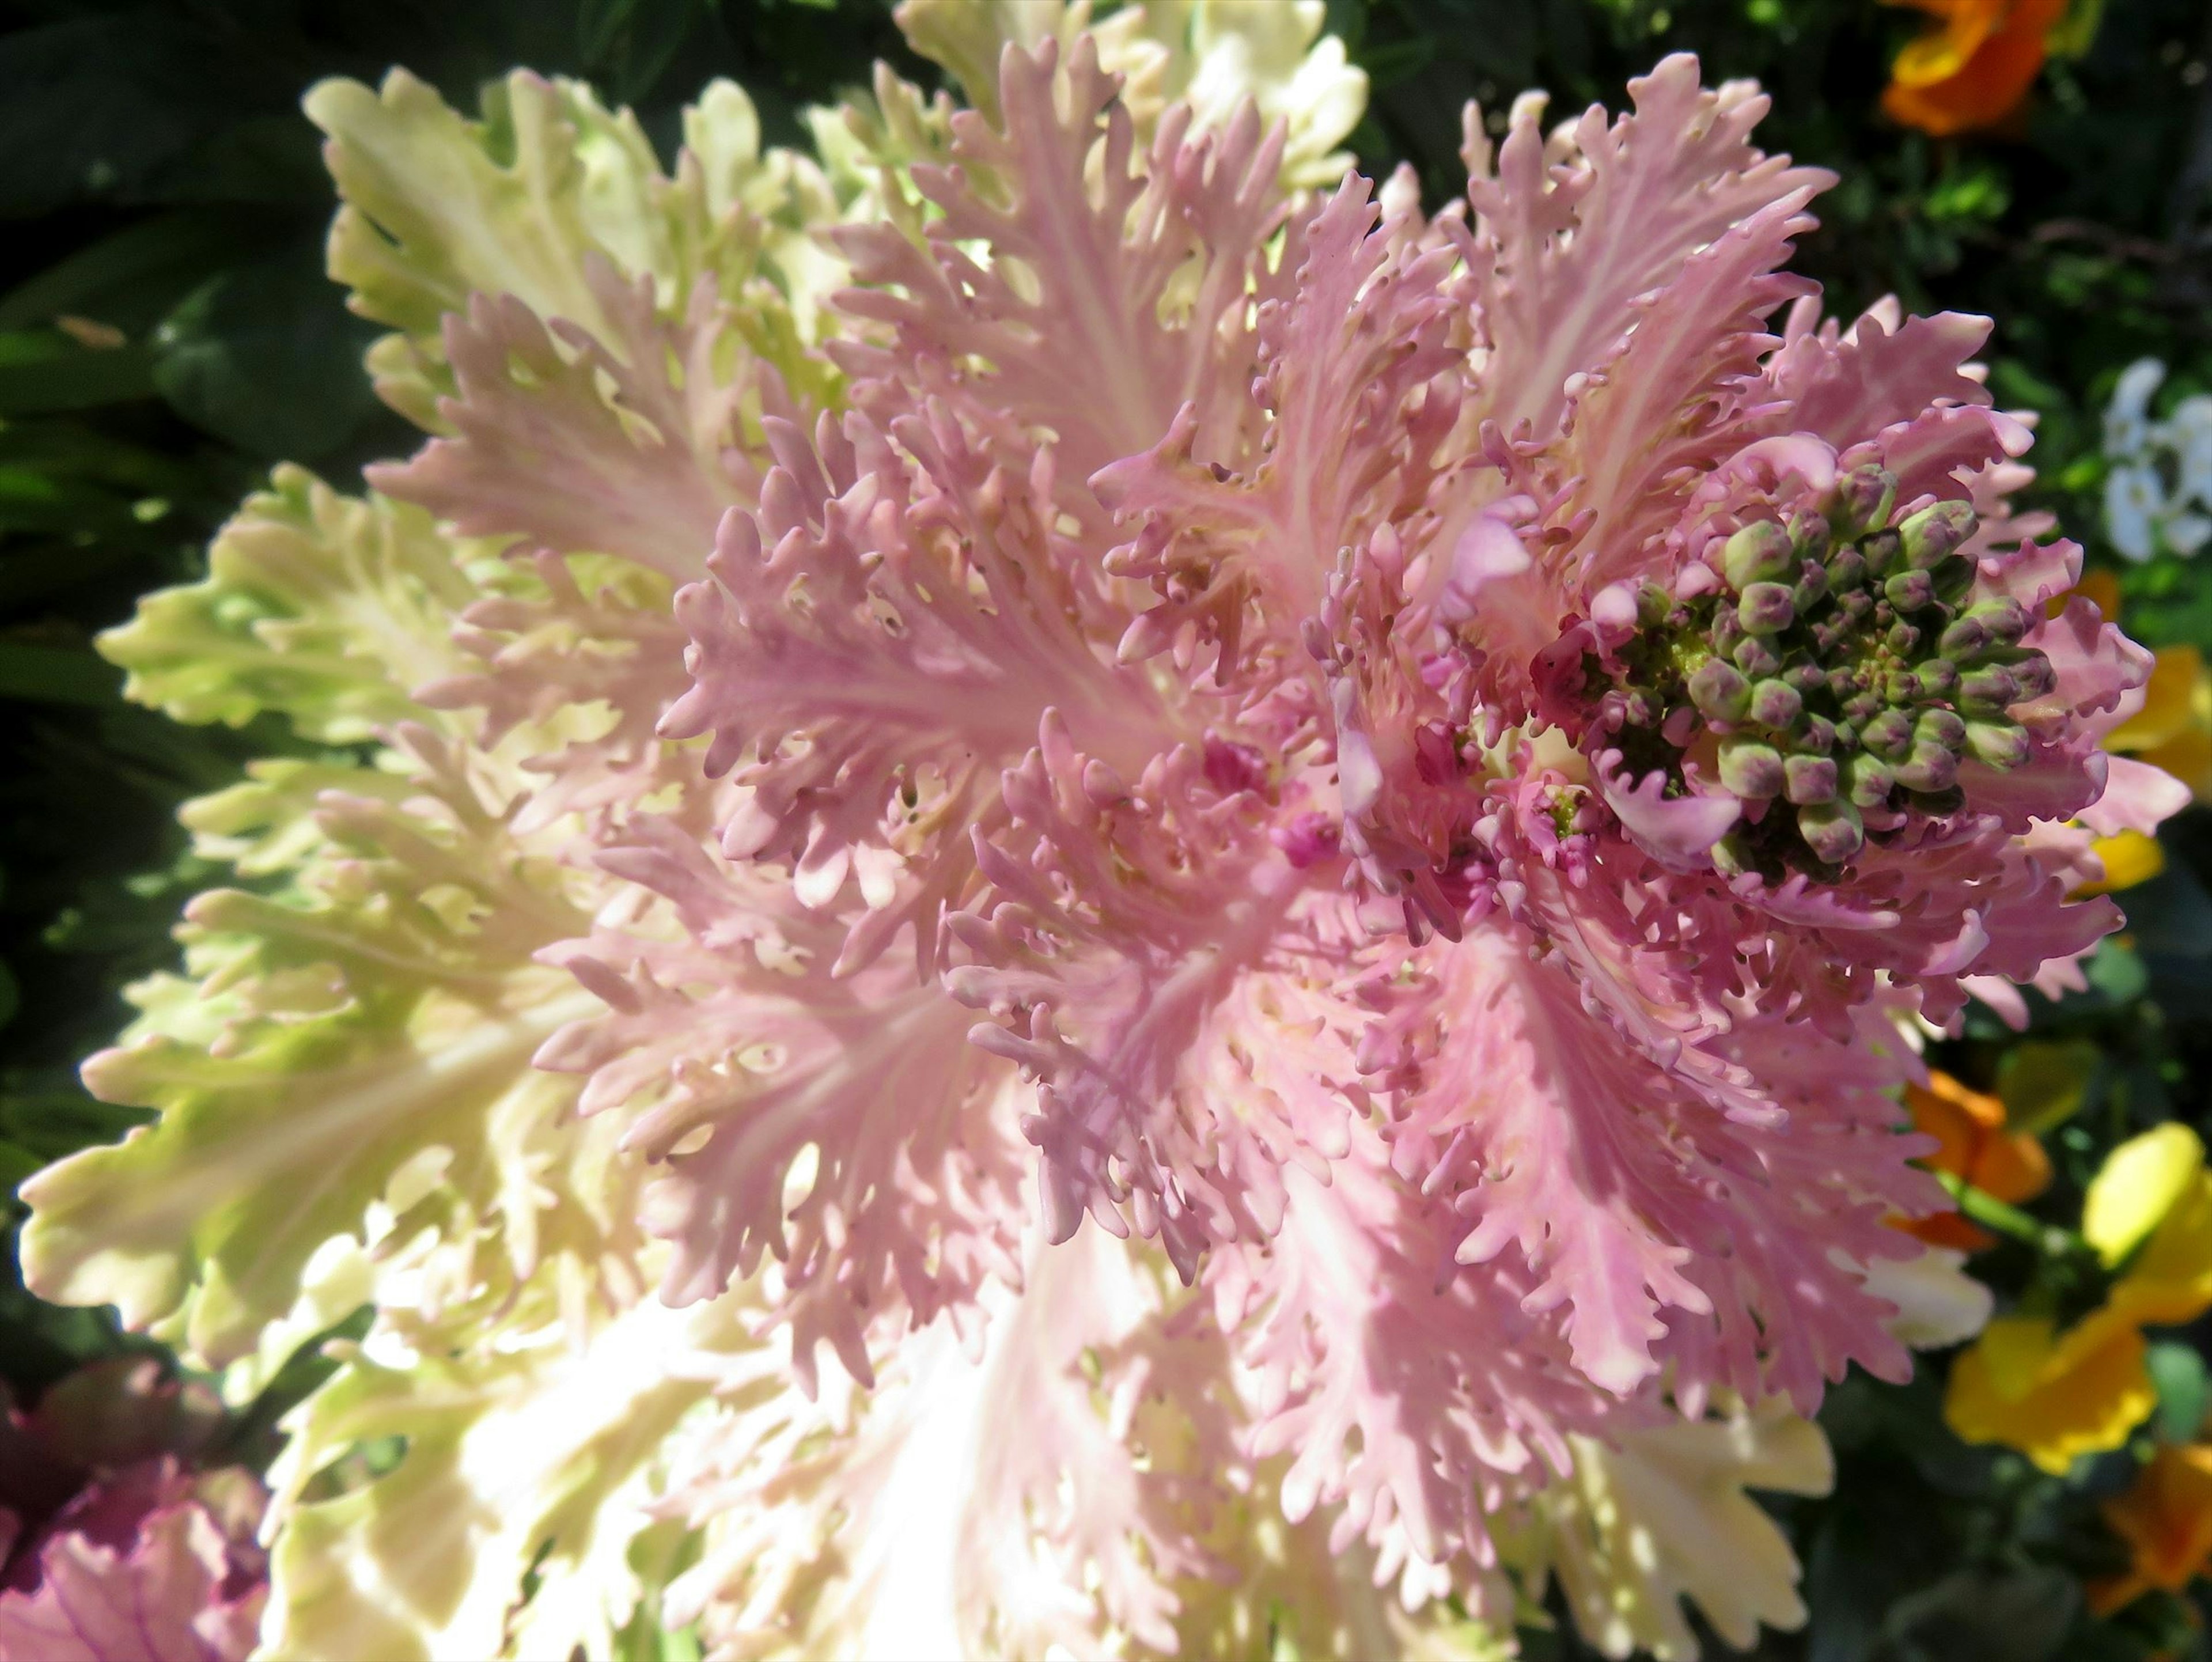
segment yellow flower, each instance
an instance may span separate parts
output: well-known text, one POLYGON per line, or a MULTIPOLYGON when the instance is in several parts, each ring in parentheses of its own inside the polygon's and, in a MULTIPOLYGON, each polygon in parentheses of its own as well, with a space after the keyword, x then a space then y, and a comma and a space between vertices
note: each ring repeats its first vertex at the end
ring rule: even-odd
POLYGON ((2045 1471, 2062 1476, 2078 1455, 2116 1448, 2156 1404, 2156 1393, 2145 1366, 2146 1345, 2140 1330, 2106 1307, 2061 1336, 2048 1318, 2009 1317, 1996 1319, 1954 1366, 1945 1404, 1945 1418, 1960 1437, 1970 1442, 2005 1444, 2021 1450, 2045 1471))
POLYGON ((2141 709, 2105 738, 2104 747, 2157 765, 2190 788, 2199 801, 2212 801, 2212 681, 2199 650, 2192 645, 2159 648, 2141 709))
POLYGON ((2131 1564, 2127 1573, 2090 1584, 2088 1600, 2099 1615, 2110 1615, 2153 1587, 2179 1593, 2205 1569, 2212 1555, 2212 1446, 2193 1446, 2162 1448, 2138 1473, 2129 1491, 2104 1507, 2105 1519, 2131 1549, 2131 1564))
MULTIPOLYGON (((2104 747, 2164 769, 2202 801, 2212 801, 2212 675, 2206 675, 2203 655, 2192 646, 2166 646, 2159 652, 2139 710, 2104 736, 2104 747)), ((2104 877, 2075 889, 2075 898, 2131 889, 2166 870, 2166 852, 2156 839, 2133 829, 2097 839, 2094 852, 2104 865, 2104 877)), ((2119 618, 2119 581, 2109 571, 2083 571, 2081 581, 2048 606, 2053 614, 2079 594, 2108 618, 2119 618)))
POLYGON ((2019 107, 2045 61, 2047 35, 2065 12, 2066 0, 1893 0, 1929 13, 1938 23, 1908 44, 1895 61, 1881 107, 1893 119, 1938 137, 1999 125, 2019 107))
MULTIPOLYGON (((2199 801, 2212 801, 2212 681, 2197 647, 2183 646, 2159 649, 2141 709, 2106 735, 2102 747, 2158 766, 2188 788, 2199 801)), ((2075 896, 2102 894, 2129 888, 2158 875, 2165 868, 2165 855, 2154 837, 2129 829, 2096 840, 2093 849, 2104 867, 2104 879, 2076 888, 2075 896)), ((2109 572, 2086 572, 2071 594, 2089 599, 2106 618, 2118 619, 2121 606, 2118 582, 2109 572)))
POLYGON ((2074 597, 2089 599, 2104 619, 2117 623, 2120 617, 2122 603, 2120 587, 2117 576, 2106 569, 2085 569, 2073 588, 2046 601, 2046 615, 2057 618, 2074 597))
POLYGON ((2082 1234, 2108 1268, 2116 1267, 2164 1221, 2204 1169, 2204 1149, 2196 1133, 2185 1124, 2170 1122, 2130 1140, 2113 1150, 2091 1183, 2084 1198, 2082 1234))
POLYGON ((2108 893, 2132 887, 2158 875, 2165 868, 2164 850, 2154 837, 2132 829, 2124 829, 2112 835, 2097 837, 2092 846, 2104 869, 2102 879, 2077 886, 2069 897, 2076 898, 2108 893))
POLYGON ((2091 1186, 2085 1208, 2084 1234, 2109 1268, 2129 1263, 2102 1306, 2063 1333, 2047 1316, 2016 1315, 1995 1320, 1954 1366, 1945 1404, 1946 1420, 1968 1442, 2001 1442, 2022 1451, 2043 1470, 2062 1476, 2077 1456, 2118 1447, 2158 1400, 2145 1363, 2144 1327, 2186 1323, 2212 1308, 2212 1175, 2204 1172, 2203 1144, 2187 1127, 2166 1124, 2116 1148, 2091 1186))

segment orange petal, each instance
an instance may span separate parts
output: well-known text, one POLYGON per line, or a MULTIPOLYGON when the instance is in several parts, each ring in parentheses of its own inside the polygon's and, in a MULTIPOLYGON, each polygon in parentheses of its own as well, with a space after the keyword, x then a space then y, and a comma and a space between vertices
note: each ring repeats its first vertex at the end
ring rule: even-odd
POLYGON ((2130 1489, 2102 1508, 2106 1520, 2133 1551, 2131 1580, 2177 1592, 2186 1587, 2212 1559, 2212 1448, 2195 1446, 2162 1447, 2140 1471, 2130 1489))
POLYGON ((2179 1325, 2194 1320, 2212 1307, 2212 1173, 2205 1173, 2185 1196, 2175 1202, 2138 1252, 2128 1271, 2112 1288, 2109 1308, 2136 1322, 2149 1325, 2179 1325))
POLYGON ((1902 1222, 1898 1227, 1927 1245, 1959 1251, 1972 1255, 1986 1250, 1996 1244, 1998 1238, 1954 1212, 1946 1212, 1902 1222))
POLYGON ((2013 1203, 2027 1200, 2041 1193, 2051 1183, 2052 1170, 2049 1156, 2036 1138, 2023 1133, 1988 1136, 1966 1178, 1970 1184, 2000 1200, 2013 1203))
POLYGON ((2063 10, 2065 0, 2021 0, 1992 27, 1982 15, 1968 19, 1954 12, 1944 28, 1912 41, 1901 54, 1881 106, 1893 119, 1937 137, 1995 126, 2011 113, 2033 82, 2045 58, 2045 35, 2063 10), (1961 58, 1958 47, 1978 27, 1983 34, 1961 58))
MULTIPOLYGON (((1904 1094, 1916 1129, 1937 1139, 1938 1148, 1923 1160, 1928 1166, 1965 1178, 1975 1161, 1985 1129, 1983 1123, 1956 1099, 1937 1088, 1908 1085, 1904 1094)), ((1947 1075, 1934 1074, 1930 1086, 1947 1081, 1947 1075)))
POLYGON ((2150 1584, 2138 1576, 2130 1574, 2094 1580, 2084 1585, 2087 1600, 2093 1613, 2101 1617, 2110 1617, 2150 1589, 2150 1584))

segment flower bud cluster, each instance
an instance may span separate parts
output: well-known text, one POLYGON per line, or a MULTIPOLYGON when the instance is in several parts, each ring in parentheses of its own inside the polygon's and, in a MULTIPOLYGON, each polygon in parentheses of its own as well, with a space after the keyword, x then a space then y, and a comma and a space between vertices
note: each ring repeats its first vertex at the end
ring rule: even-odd
POLYGON ((2044 654, 2020 644, 2033 620, 2015 599, 1972 599, 1976 565, 1962 551, 1978 529, 1967 502, 1942 501, 1893 523, 1896 479, 1869 466, 1849 473, 1820 509, 1745 525, 1668 589, 1647 582, 1638 599, 1638 635, 1619 650, 1600 715, 1638 777, 1656 767, 1685 789, 1685 761, 1746 804, 1743 821, 1713 851, 1722 869, 1833 876, 1868 841, 1892 837, 1915 816, 1944 816, 1963 806, 1957 774, 1968 758, 2004 770, 2028 759, 2030 738, 2008 711, 2051 690, 2055 673, 2044 654))

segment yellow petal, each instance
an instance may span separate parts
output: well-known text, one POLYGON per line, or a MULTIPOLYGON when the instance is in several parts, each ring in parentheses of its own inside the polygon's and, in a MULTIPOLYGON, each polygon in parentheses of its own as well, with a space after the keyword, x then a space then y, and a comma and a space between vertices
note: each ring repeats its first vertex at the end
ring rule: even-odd
POLYGON ((2109 1301, 2115 1311, 2143 1325, 2173 1325, 2191 1321, 2212 1306, 2212 1173, 2199 1173, 2166 1211, 2127 1273, 2114 1288, 2109 1301))
POLYGON ((1946 1420, 1960 1437, 1970 1442, 1997 1442, 2018 1448, 2044 1471, 2063 1476, 2077 1456, 2118 1447, 2156 1405, 2156 1393, 2145 1365, 2146 1343, 2138 1330, 2101 1312, 2055 1342, 2051 1322, 2039 1318, 2008 1318, 1991 1324, 1980 1340, 1957 1358, 1944 1403, 1946 1420))
POLYGON ((2077 596, 2089 600, 2097 608, 2104 620, 2117 622, 2120 616, 2122 600, 2118 580, 2112 573, 2101 569, 2085 571, 2074 590, 2047 603, 2050 614, 2055 617, 2070 600, 2077 596))
POLYGON ((2139 759, 2157 767, 2185 785, 2200 801, 2212 794, 2212 729, 2200 721, 2169 740, 2134 752, 2139 759))
POLYGON ((2184 1123, 2168 1123, 2126 1141, 2113 1150, 2089 1185, 2083 1208, 2082 1233, 2108 1268, 2117 1264, 2156 1228, 2204 1167, 2204 1147, 2196 1133, 2184 1123))
POLYGON ((2073 892, 2075 896, 2097 895, 2129 888, 2157 876, 2165 868, 2165 855, 2155 838, 2133 829, 2125 829, 2113 835, 2096 838, 2092 849, 2103 866, 2103 879, 2080 886, 2073 892))
POLYGON ((2130 718, 2106 735, 2104 747, 2116 751, 2138 751, 2162 744, 2179 735, 2193 723, 2196 688, 2204 669, 2201 654, 2193 645, 2159 648, 2141 707, 2130 718))
POLYGON ((1998 20, 2002 8, 1986 0, 1971 0, 1950 11, 1942 26, 1918 35, 1903 48, 1893 65, 1893 82, 1903 87, 1921 88, 1956 76, 1988 39, 1998 20))
POLYGON ((2049 1318, 2010 1317, 1989 1322, 1977 1350, 1991 1387, 2005 1403, 2022 1401, 2039 1382, 2044 1365, 2051 1356, 2055 1348, 2055 1326, 2049 1318))

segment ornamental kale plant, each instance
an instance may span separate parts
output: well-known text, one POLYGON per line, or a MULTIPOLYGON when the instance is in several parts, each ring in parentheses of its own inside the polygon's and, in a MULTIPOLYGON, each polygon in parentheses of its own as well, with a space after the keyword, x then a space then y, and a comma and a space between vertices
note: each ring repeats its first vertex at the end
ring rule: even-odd
POLYGON ((27 1277, 48 1299, 112 1306, 247 1401, 302 1342, 374 1306, 295 1419, 270 1482, 270 1654, 568 1656, 691 1628, 715 1653, 1490 1653, 1553 1575, 1592 1644, 1688 1653, 1683 1595, 1732 1643, 1802 1619, 1789 1549, 1744 1487, 1820 1491, 1831 1469, 1811 1414, 1851 1363, 1888 1380, 1981 1325, 1990 1295, 1899 1225, 1950 1208, 1897 1099, 1972 1003, 2019 1020, 2118 927, 2097 839, 2154 831, 2186 788, 2101 742, 2136 710, 2153 661, 2079 594, 2080 551, 2022 510, 2031 431, 1983 386, 1984 320, 1879 305, 1846 324, 1788 265, 1829 174, 1755 147, 1765 96, 1672 55, 1604 110, 1547 129, 1540 97, 1466 119, 1464 199, 1426 214, 1413 180, 1346 171, 1365 87, 1312 5, 1074 11, 908 0, 902 27, 966 89, 965 108, 878 70, 871 96, 815 120, 813 156, 765 148, 746 95, 718 82, 688 113, 675 167, 582 85, 514 74, 471 122, 404 72, 309 94, 341 192, 331 268, 386 334, 368 354, 379 393, 429 435, 358 500, 283 468, 216 540, 205 581, 152 595, 106 646, 141 699, 192 722, 283 716, 307 745, 185 811, 200 850, 241 875, 187 909, 185 972, 143 984, 134 1027, 86 1068, 95 1093, 160 1117, 25 1184, 27 1277))

